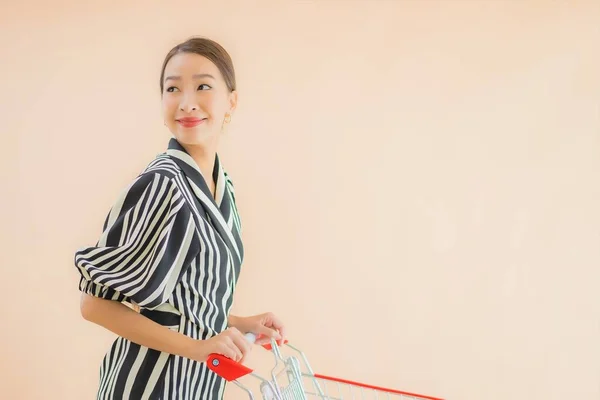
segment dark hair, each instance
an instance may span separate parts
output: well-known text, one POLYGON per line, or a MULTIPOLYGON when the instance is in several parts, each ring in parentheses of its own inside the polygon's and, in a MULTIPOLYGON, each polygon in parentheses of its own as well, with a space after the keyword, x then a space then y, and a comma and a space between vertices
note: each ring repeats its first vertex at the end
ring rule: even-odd
POLYGON ((222 46, 214 41, 203 37, 193 37, 179 44, 169 51, 163 63, 160 79, 161 96, 164 89, 164 76, 166 65, 171 58, 177 54, 182 53, 192 53, 200 55, 207 58, 215 64, 221 73, 230 92, 236 90, 235 73, 232 60, 230 56, 222 46))

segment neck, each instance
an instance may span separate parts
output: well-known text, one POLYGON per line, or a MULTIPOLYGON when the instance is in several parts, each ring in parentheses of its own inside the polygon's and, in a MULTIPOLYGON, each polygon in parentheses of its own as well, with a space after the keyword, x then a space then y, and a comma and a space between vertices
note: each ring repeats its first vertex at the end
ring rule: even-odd
POLYGON ((212 190, 214 183, 212 176, 216 157, 216 144, 212 144, 206 145, 205 144, 199 145, 193 145, 181 144, 190 156, 191 156, 198 166, 208 186, 212 190))

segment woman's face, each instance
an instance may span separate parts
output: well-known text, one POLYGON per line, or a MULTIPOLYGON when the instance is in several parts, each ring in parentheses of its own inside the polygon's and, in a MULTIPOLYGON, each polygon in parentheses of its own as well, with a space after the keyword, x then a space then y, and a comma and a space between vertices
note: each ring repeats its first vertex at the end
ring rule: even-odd
POLYGON ((205 144, 216 139, 222 130, 227 114, 231 114, 236 105, 238 93, 229 91, 225 82, 218 68, 208 59, 197 54, 189 53, 179 53, 171 58, 165 67, 162 98, 163 117, 166 125, 180 143, 191 145, 205 144))

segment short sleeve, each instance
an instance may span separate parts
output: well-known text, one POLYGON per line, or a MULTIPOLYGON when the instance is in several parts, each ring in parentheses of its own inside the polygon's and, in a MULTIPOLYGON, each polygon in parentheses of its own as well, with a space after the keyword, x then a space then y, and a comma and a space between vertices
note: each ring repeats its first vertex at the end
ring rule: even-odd
POLYGON ((191 211, 175 181, 171 178, 157 173, 146 173, 138 177, 121 195, 111 209, 104 224, 102 235, 95 246, 80 249, 75 254, 75 264, 80 274, 80 290, 90 295, 122 302, 132 302, 144 308, 153 309, 166 302, 188 267, 199 252, 199 244, 194 221, 191 211))

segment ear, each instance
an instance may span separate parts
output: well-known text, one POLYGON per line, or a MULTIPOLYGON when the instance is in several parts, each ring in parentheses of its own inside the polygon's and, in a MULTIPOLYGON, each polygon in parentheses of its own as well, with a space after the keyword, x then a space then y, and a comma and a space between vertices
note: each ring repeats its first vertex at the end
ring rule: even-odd
POLYGON ((232 115, 234 111, 237 107, 238 101, 238 93, 236 89, 229 94, 229 102, 230 112, 232 115))

